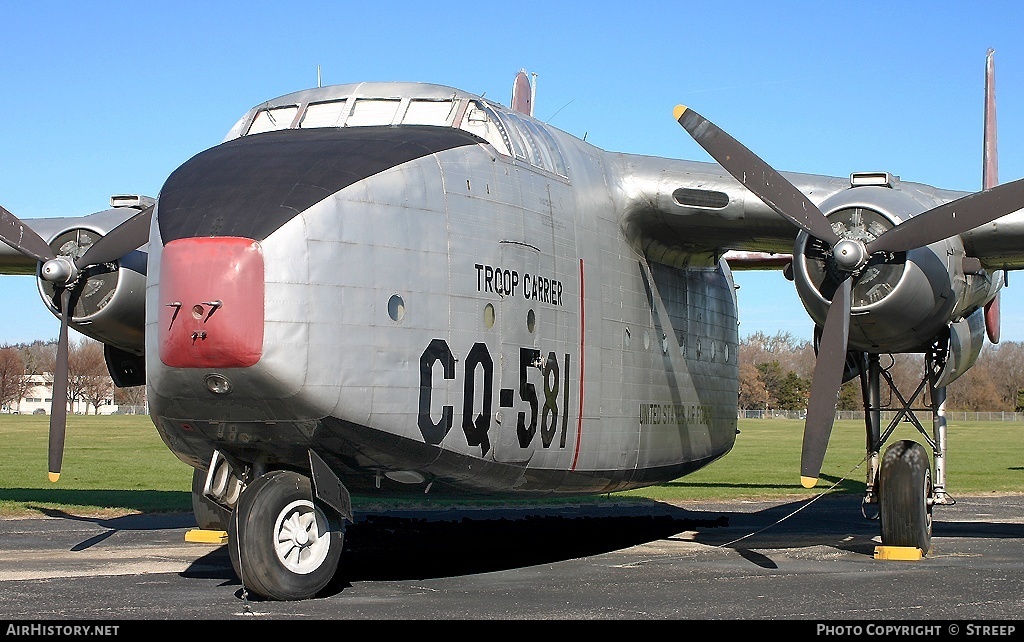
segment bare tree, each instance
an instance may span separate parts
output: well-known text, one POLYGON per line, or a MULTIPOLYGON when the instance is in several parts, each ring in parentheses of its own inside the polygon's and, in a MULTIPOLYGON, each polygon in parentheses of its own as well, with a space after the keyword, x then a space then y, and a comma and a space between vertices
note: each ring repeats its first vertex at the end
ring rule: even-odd
POLYGON ((25 369, 28 374, 36 374, 53 373, 55 365, 57 344, 56 340, 50 341, 45 341, 37 340, 29 344, 22 344, 18 346, 25 364, 25 369))
POLYGON ((750 410, 766 410, 769 402, 769 396, 766 386, 761 380, 759 371, 753 363, 746 361, 741 361, 739 365, 739 408, 750 410))
POLYGON ((982 375, 989 379, 996 387, 1002 403, 1000 410, 1011 411, 1015 410, 1018 394, 1024 387, 1024 343, 1013 341, 994 345, 988 343, 982 351, 979 361, 975 368, 982 375))
POLYGON ((806 406, 806 395, 799 391, 808 387, 814 364, 813 344, 809 341, 799 339, 790 333, 781 331, 772 336, 762 332, 756 332, 741 340, 739 348, 740 378, 740 406, 747 409, 785 408, 794 409, 806 406))
POLYGON ((740 363, 745 361, 754 365, 777 361, 784 373, 793 371, 802 378, 809 378, 813 371, 814 359, 813 346, 810 341, 800 339, 788 332, 781 331, 772 336, 759 331, 745 337, 740 343, 740 363))
POLYGON ((0 406, 6 406, 13 409, 18 405, 30 387, 29 381, 25 376, 25 364, 18 350, 12 347, 5 347, 0 350, 0 406))
POLYGON ((82 337, 79 341, 69 342, 68 357, 68 400, 74 409, 74 402, 81 400, 92 404, 97 414, 99 405, 110 396, 113 386, 106 368, 102 344, 94 340, 82 337))
POLYGON ((114 403, 120 406, 126 406, 141 407, 145 405, 146 397, 145 399, 146 386, 130 386, 132 387, 114 388, 113 393, 114 403))
MULTIPOLYGON (((1024 405, 1024 343, 1011 341, 993 345, 986 343, 975 365, 947 387, 946 407, 950 410, 983 411, 1013 411, 1024 405)), ((791 372, 808 381, 812 378, 815 359, 812 343, 781 331, 772 336, 758 331, 742 339, 739 346, 741 402, 740 408, 753 408, 753 373, 747 370, 745 379, 742 364, 748 364, 757 367, 776 362, 769 370, 780 378, 791 372)), ((880 365, 892 378, 902 396, 909 402, 925 375, 925 361, 922 354, 880 354, 880 365)), ((859 380, 855 379, 842 386, 839 409, 862 409, 859 380)), ((897 395, 883 382, 881 393, 882 407, 899 410, 903 406, 897 395)), ((931 403, 926 384, 912 403, 912 407, 924 407, 931 403)), ((761 385, 771 389, 770 382, 765 381, 766 372, 757 372, 761 385)))

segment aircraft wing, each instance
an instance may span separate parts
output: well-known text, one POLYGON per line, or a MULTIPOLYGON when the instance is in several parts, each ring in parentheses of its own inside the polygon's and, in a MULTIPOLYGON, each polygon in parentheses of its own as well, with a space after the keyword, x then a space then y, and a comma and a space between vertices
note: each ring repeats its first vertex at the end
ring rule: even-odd
MULTIPOLYGON (((622 230, 637 249, 654 261, 672 265, 712 265, 722 256, 729 258, 732 269, 775 269, 783 267, 794 248, 798 227, 775 211, 717 164, 625 154, 609 154, 622 183, 619 191, 622 230)), ((1024 210, 1019 210, 961 235, 967 255, 978 259, 986 269, 1024 269, 1024 210)), ((851 189, 853 177, 837 177, 787 172, 779 172, 816 206, 822 208, 828 199, 851 189)), ((967 196, 971 193, 941 189, 918 183, 900 181, 892 176, 893 189, 912 195, 922 211, 967 196)), ((865 205, 870 205, 872 198, 865 198, 865 205)))
MULTIPOLYGON (((714 264, 722 255, 731 250, 758 253, 791 253, 798 228, 773 211, 717 164, 623 154, 612 155, 622 176, 622 228, 627 237, 652 260, 673 265, 714 264)), ((802 174, 787 174, 787 178, 817 203, 849 186, 848 179, 802 174)))
POLYGON ((1020 210, 996 220, 978 227, 961 235, 967 252, 980 260, 983 266, 989 269, 1015 270, 1024 268, 1024 210, 1020 210))
MULTIPOLYGON (((5 221, 6 228, 0 236, 1 241, 4 237, 16 239, 22 236, 27 236, 33 232, 44 240, 50 240, 69 230, 78 229, 89 230, 103 236, 139 211, 138 207, 118 206, 110 209, 79 217, 59 217, 5 221), (30 227, 31 231, 19 231, 16 226, 24 224, 30 227)), ((0 274, 9 275, 35 275, 39 266, 39 261, 25 254, 6 242, 0 242, 0 274)))

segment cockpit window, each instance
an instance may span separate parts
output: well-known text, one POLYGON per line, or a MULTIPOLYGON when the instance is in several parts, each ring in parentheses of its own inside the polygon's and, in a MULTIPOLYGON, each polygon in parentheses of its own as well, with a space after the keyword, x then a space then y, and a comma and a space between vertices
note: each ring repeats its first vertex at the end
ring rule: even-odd
MULTIPOLYGON (((564 177, 568 176, 566 165, 552 133, 541 123, 482 99, 465 100, 454 96, 443 98, 358 97, 350 95, 332 100, 257 109, 246 135, 289 128, 294 125, 302 129, 336 127, 422 125, 458 127, 487 141, 500 154, 517 158, 535 167, 564 177), (302 108, 301 118, 295 120, 302 108)), ((244 116, 224 140, 237 135, 246 120, 244 116)))
POLYGON ((269 109, 265 109, 258 111, 252 122, 247 133, 253 134, 282 129, 290 127, 293 120, 298 111, 298 106, 293 105, 269 109))
POLYGON ((394 123, 396 115, 401 104, 401 99, 368 99, 362 98, 356 100, 352 112, 343 125, 349 127, 359 126, 390 125, 394 123))
POLYGON ((299 124, 299 128, 337 127, 343 120, 348 112, 348 100, 342 100, 340 101, 334 101, 309 104, 299 124))
POLYGON ((429 100, 411 99, 409 103, 401 124, 450 126, 455 118, 459 104, 459 100, 429 100))

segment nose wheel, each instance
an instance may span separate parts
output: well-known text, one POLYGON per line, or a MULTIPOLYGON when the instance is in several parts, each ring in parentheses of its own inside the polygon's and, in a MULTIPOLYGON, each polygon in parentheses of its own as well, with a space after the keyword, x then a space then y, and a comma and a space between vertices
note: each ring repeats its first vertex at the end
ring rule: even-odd
POLYGON ((309 478, 291 471, 271 471, 252 482, 242 491, 236 508, 229 522, 228 545, 232 565, 245 588, 262 597, 277 600, 298 600, 312 598, 328 584, 337 570, 343 545, 343 522, 333 511, 314 500, 309 478))

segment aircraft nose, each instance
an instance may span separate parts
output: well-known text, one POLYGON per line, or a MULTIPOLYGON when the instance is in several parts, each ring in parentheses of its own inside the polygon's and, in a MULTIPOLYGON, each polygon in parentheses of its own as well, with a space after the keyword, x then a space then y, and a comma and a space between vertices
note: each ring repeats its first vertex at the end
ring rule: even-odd
POLYGON ((175 240, 166 244, 162 253, 159 288, 158 338, 160 359, 166 366, 180 368, 240 368, 255 365, 262 356, 264 325, 264 260, 260 243, 252 239, 237 237, 195 237, 175 240))

